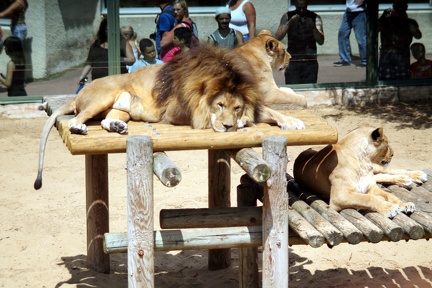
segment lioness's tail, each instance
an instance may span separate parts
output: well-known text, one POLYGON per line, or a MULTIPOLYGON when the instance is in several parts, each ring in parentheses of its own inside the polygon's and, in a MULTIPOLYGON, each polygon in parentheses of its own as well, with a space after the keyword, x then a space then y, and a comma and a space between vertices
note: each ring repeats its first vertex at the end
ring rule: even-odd
POLYGON ((37 177, 34 184, 34 188, 37 190, 41 188, 42 184, 42 176, 44 157, 45 149, 47 141, 50 131, 54 125, 57 117, 63 115, 72 114, 75 109, 75 98, 69 102, 65 104, 55 111, 49 118, 45 124, 42 133, 40 142, 39 155, 38 172, 37 177))

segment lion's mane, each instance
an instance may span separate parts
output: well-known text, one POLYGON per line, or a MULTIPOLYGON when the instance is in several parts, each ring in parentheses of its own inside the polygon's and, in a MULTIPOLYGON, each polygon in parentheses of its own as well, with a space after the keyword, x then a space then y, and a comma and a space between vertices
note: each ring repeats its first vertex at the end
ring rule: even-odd
POLYGON ((220 47, 213 47, 202 45, 177 56, 169 62, 158 72, 152 92, 157 102, 159 107, 167 107, 165 119, 170 119, 170 123, 177 124, 188 124, 195 128, 201 129, 208 128, 210 117, 210 106, 214 98, 223 92, 242 97, 245 103, 243 115, 253 122, 258 114, 260 105, 257 84, 250 63, 238 53, 232 50, 220 47))

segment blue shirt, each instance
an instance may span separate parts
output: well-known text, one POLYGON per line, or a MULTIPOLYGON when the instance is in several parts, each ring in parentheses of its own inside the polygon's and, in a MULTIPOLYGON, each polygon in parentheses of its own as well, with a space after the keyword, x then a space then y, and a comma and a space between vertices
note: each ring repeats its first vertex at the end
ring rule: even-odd
POLYGON ((163 9, 163 10, 159 16, 159 18, 156 27, 156 48, 159 56, 161 48, 161 47, 160 43, 164 32, 167 32, 173 29, 175 25, 175 19, 174 15, 173 8, 170 4, 163 9))
POLYGON ((153 60, 155 61, 149 62, 144 60, 144 59, 140 59, 134 63, 131 67, 129 71, 129 73, 130 73, 142 67, 149 66, 155 64, 163 64, 164 62, 158 59, 153 60))

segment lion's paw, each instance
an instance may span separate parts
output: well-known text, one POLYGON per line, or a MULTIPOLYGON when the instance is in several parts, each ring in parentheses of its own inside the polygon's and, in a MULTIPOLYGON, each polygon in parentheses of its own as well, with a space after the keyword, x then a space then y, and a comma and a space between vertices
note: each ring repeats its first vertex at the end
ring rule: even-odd
POLYGON ((410 178, 411 176, 412 181, 417 184, 421 184, 427 181, 427 174, 425 172, 421 171, 409 171, 408 174, 410 178))
POLYGON ((387 206, 379 211, 378 212, 382 213, 380 214, 384 214, 384 216, 388 218, 392 218, 401 213, 403 209, 398 205, 388 203, 388 206, 387 206))
POLYGON ((407 175, 397 175, 397 177, 395 182, 396 182, 395 184, 401 187, 407 188, 411 189, 413 185, 413 181, 411 177, 407 175))
POLYGON ((128 124, 122 121, 118 120, 119 121, 112 121, 110 124, 110 132, 116 132, 120 134, 126 134, 128 129, 128 124))
POLYGON ((278 122, 278 126, 283 130, 298 130, 305 129, 305 125, 303 121, 292 117, 289 117, 286 121, 282 123, 278 122))
POLYGON ((109 132, 116 132, 120 134, 126 134, 128 129, 128 126, 126 122, 120 120, 112 119, 104 119, 103 121, 102 119, 101 125, 103 128, 109 132))
POLYGON ((88 130, 87 126, 84 124, 74 124, 69 127, 69 129, 72 134, 76 134, 85 135, 87 134, 88 130))
POLYGON ((407 202, 402 205, 402 207, 403 211, 401 212, 407 213, 411 213, 415 211, 416 209, 415 204, 411 202, 407 202))

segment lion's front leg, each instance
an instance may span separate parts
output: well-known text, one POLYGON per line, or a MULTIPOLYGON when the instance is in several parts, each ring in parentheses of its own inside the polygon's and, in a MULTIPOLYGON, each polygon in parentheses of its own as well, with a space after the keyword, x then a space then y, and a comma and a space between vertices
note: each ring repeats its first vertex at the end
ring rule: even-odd
POLYGON ((397 204, 386 201, 385 198, 378 195, 358 193, 354 188, 350 189, 345 187, 341 189, 337 190, 332 185, 332 189, 330 199, 330 207, 338 211, 349 208, 354 209, 363 209, 377 212, 382 214, 389 218, 393 217, 400 213, 404 208, 397 204))
POLYGON ((275 83, 275 87, 271 89, 270 93, 266 93, 265 97, 263 97, 263 102, 265 105, 284 104, 299 106, 303 108, 307 108, 307 102, 306 98, 302 95, 298 94, 293 90, 291 88, 285 87, 277 87, 275 83))
POLYGON ((413 183, 421 184, 427 181, 427 174, 422 171, 399 169, 395 169, 389 168, 385 166, 374 164, 373 167, 374 177, 377 183, 389 184, 393 184, 404 187, 412 187, 413 183))
POLYGON ((268 107, 264 106, 263 106, 260 114, 258 117, 257 121, 258 123, 262 123, 277 124, 282 130, 299 129, 305 129, 305 125, 304 122, 299 119, 292 117, 284 115, 283 114, 268 107))
POLYGON ((391 193, 385 191, 380 188, 376 185, 375 185, 367 191, 367 194, 371 195, 375 195, 383 198, 387 201, 401 207, 401 211, 406 213, 415 211, 415 204, 411 202, 404 202, 391 193))

